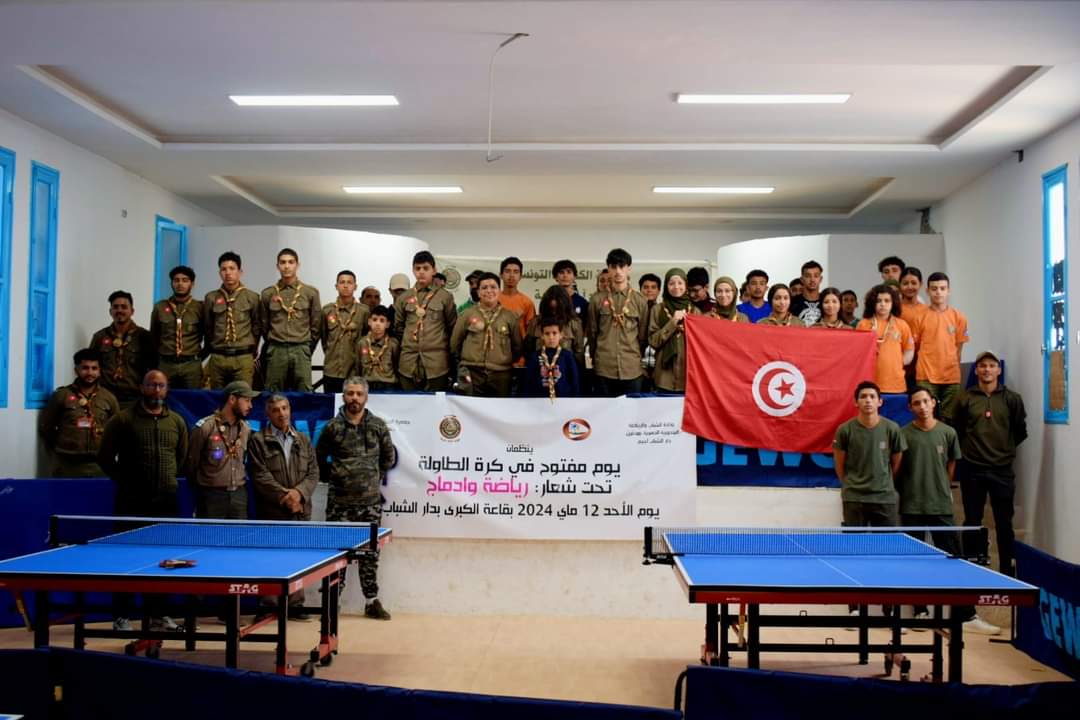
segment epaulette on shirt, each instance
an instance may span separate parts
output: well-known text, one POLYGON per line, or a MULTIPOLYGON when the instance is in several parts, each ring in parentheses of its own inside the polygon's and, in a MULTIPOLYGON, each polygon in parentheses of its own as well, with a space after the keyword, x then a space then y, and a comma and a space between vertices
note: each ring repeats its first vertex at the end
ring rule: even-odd
POLYGON ((205 423, 208 418, 209 420, 208 416, 200 419, 195 423, 195 427, 200 427, 205 423))

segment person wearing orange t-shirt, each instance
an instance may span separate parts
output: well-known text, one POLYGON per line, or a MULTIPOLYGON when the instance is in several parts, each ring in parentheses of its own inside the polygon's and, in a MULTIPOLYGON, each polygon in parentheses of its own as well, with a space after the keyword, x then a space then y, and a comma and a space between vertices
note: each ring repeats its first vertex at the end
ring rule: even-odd
MULTIPOLYGON (((520 331, 520 337, 526 337, 529 324, 536 315, 536 310, 532 298, 517 289, 523 274, 523 264, 521 260, 513 255, 504 259, 500 265, 500 273, 502 284, 502 289, 498 296, 499 304, 504 308, 519 315, 520 331)), ((522 357, 515 362, 513 369, 513 395, 517 395, 524 376, 525 359, 522 357)))
POLYGON ((876 285, 867 294, 864 305, 864 316, 857 326, 856 330, 873 332, 877 340, 877 355, 875 381, 883 393, 906 393, 906 386, 904 367, 912 361, 914 353, 914 340, 910 327, 900 316, 899 294, 895 288, 888 285, 876 285))
POLYGON ((917 386, 927 389, 936 400, 943 420, 951 424, 955 400, 961 389, 960 359, 963 345, 969 341, 967 320, 963 313, 948 305, 950 282, 948 277, 943 271, 930 274, 927 285, 931 303, 921 317, 918 338, 919 350, 916 371, 917 386))
POLYGON ((905 368, 905 374, 908 393, 912 392, 916 386, 916 380, 915 371, 918 357, 919 335, 919 327, 922 315, 926 312, 928 306, 920 300, 919 295, 923 281, 923 275, 917 267, 909 266, 904 268, 899 283, 901 317, 909 326, 914 336, 916 347, 915 359, 905 368))

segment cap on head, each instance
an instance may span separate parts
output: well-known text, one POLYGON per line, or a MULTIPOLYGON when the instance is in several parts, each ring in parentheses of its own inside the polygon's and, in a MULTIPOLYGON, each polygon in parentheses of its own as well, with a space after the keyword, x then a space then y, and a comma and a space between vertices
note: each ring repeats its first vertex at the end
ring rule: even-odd
POLYGON ((984 350, 976 356, 975 363, 977 364, 983 360, 989 358, 993 360, 1000 365, 1000 361, 997 355, 992 351, 988 350, 984 350))
POLYGON ((390 277, 389 288, 391 290, 407 290, 412 286, 408 278, 405 274, 397 273, 390 277))
POLYGON ((253 390, 250 385, 246 382, 240 380, 231 382, 224 387, 223 392, 226 397, 237 395, 242 397, 251 398, 259 397, 260 393, 253 390))

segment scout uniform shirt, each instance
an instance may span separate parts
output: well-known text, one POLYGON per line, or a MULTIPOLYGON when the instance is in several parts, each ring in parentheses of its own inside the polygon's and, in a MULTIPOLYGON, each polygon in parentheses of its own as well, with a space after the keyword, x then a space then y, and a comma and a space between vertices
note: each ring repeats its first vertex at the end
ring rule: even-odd
POLYGON ((293 283, 287 285, 280 282, 264 289, 261 295, 261 305, 267 340, 272 342, 296 344, 307 343, 314 347, 321 335, 322 316, 319 290, 303 284, 297 277, 293 283))
POLYGON ((101 372, 100 383, 114 394, 119 402, 132 402, 141 396, 140 389, 144 375, 152 368, 156 366, 155 348, 149 331, 130 322, 126 331, 118 332, 112 324, 96 332, 91 339, 90 347, 101 353, 101 372))
MULTIPOLYGON (((560 346, 566 353, 571 353, 580 368, 585 368, 585 335, 583 327, 583 320, 576 316, 572 316, 568 325, 561 327, 561 339, 560 346)), ((523 352, 528 360, 528 355, 538 353, 544 349, 541 324, 543 318, 538 315, 529 324, 523 342, 523 352)))
POLYGON ((360 338, 366 331, 370 307, 354 300, 345 306, 335 303, 327 304, 322 309, 321 337, 324 353, 324 375, 335 378, 348 378, 356 366, 357 344, 360 338))
POLYGON ((82 389, 76 381, 70 385, 57 389, 53 394, 41 415, 39 423, 40 433, 46 442, 46 446, 58 455, 91 457, 96 460, 105 426, 108 420, 119 412, 119 406, 114 394, 99 385, 87 390, 82 389))
POLYGON ((479 304, 466 310, 456 322, 451 339, 451 349, 462 365, 496 371, 509 371, 517 358, 521 356, 522 342, 519 316, 499 305, 489 311, 479 304))
POLYGON ((223 288, 212 291, 206 295, 203 304, 203 327, 209 352, 214 354, 235 355, 246 353, 254 354, 258 340, 263 334, 259 311, 259 295, 240 284, 231 294, 223 288))
POLYGON ((231 491, 243 487, 245 482, 245 468, 244 463, 250 432, 248 424, 241 419, 229 425, 217 412, 199 420, 191 431, 187 461, 188 478, 201 486, 225 489, 231 491))
POLYGON ((432 287, 423 288, 411 288, 400 295, 394 304, 394 336, 400 338, 401 347, 398 373, 405 377, 415 379, 437 379, 449 373, 449 346, 450 336, 457 319, 456 307, 452 295, 443 288, 432 287))
MULTIPOLYGON (((657 351, 656 364, 653 378, 655 386, 661 389, 674 392, 684 392, 686 383, 686 369, 687 361, 685 347, 685 332, 682 324, 676 324, 673 316, 661 301, 652 310, 649 326, 649 344, 657 351)), ((687 310, 687 315, 702 315, 692 303, 687 310)))
POLYGON ((150 330, 155 350, 161 358, 176 362, 183 362, 198 359, 202 350, 204 322, 203 317, 203 302, 190 297, 185 302, 180 302, 174 297, 157 302, 152 310, 150 330))
POLYGON ((593 295, 589 302, 589 319, 587 323, 594 370, 597 376, 618 380, 632 380, 642 376, 641 349, 647 337, 647 300, 637 291, 629 287, 623 291, 601 291, 593 295))
POLYGON ((361 339, 358 344, 359 372, 367 381, 394 384, 398 382, 396 369, 399 357, 399 344, 396 339, 387 334, 380 340, 375 339, 369 334, 361 339))

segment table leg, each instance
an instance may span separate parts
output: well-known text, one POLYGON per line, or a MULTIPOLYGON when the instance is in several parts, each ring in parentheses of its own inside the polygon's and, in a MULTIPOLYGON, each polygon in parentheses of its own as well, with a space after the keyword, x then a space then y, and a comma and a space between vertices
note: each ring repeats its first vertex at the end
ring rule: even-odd
POLYGON ((35 591, 34 596, 34 608, 35 612, 34 621, 34 641, 35 647, 48 647, 49 643, 50 629, 49 621, 50 619, 50 603, 48 591, 35 591))
POLYGON ((727 603, 723 603, 720 607, 719 651, 719 662, 721 666, 728 666, 730 662, 730 640, 729 636, 730 616, 727 603))
POLYGON ((238 595, 229 595, 224 597, 225 603, 226 639, 226 668, 236 668, 238 661, 239 631, 239 622, 240 604, 238 595))
POLYGON ((760 636, 759 620, 760 606, 756 603, 749 603, 747 609, 747 649, 748 667, 752 669, 758 669, 760 666, 760 636))
POLYGON ((858 623, 859 665, 867 665, 869 661, 869 653, 868 649, 869 641, 869 629, 868 625, 869 607, 866 605, 860 605, 858 609, 859 610, 858 623))
POLYGON ((186 610, 184 623, 185 647, 185 651, 194 651, 196 648, 196 640, 195 635, 197 627, 197 620, 199 600, 197 596, 193 595, 189 595, 186 600, 186 610))
MULTIPOLYGON (((943 642, 942 629, 938 627, 933 628, 933 646, 931 676, 932 680, 939 683, 943 681, 943 642)), ((943 606, 935 605, 933 611, 934 620, 940 622, 943 616, 943 606)))
POLYGON ((84 634, 85 630, 85 595, 81 592, 74 593, 75 605, 75 613, 73 647, 79 650, 85 649, 86 643, 84 634))
POLYGON ((949 659, 948 678, 949 682, 962 682, 963 631, 963 620, 953 607, 950 612, 949 629, 949 659))
POLYGON ((289 596, 286 591, 278 597, 277 610, 277 633, 276 656, 276 669, 279 674, 285 674, 288 668, 287 659, 287 625, 289 602, 289 596))

